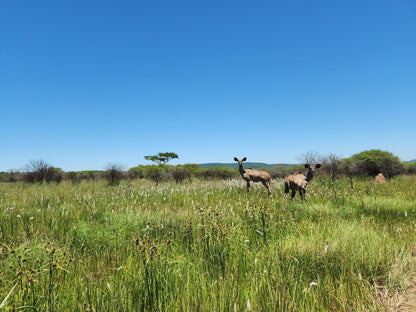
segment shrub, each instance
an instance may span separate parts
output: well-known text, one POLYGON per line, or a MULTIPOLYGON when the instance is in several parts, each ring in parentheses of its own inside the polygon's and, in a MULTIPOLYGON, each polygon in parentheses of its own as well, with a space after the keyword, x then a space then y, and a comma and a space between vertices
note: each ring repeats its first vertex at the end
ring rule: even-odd
POLYGON ((182 183, 182 181, 186 179, 187 177, 190 181, 190 172, 188 169, 181 167, 173 167, 170 171, 171 174, 175 180, 177 184, 182 183))
POLYGON ((151 165, 153 166, 148 166, 147 173, 147 178, 149 178, 156 183, 157 186, 161 180, 162 182, 163 176, 163 171, 161 166, 151 165))
POLYGON ((19 179, 21 174, 20 173, 20 172, 14 170, 10 170, 10 171, 2 173, 1 181, 8 182, 17 182, 19 179))
POLYGON ((103 175, 110 185, 115 185, 119 184, 123 177, 123 171, 122 173, 123 167, 123 166, 116 164, 113 163, 106 166, 106 170, 103 175))
POLYGON ((59 168, 55 168, 49 165, 46 161, 40 160, 36 161, 31 161, 27 167, 27 171, 23 175, 23 181, 30 183, 41 183, 45 182, 49 183, 53 181, 57 182, 57 183, 61 182, 62 178, 62 170, 59 168))
POLYGON ((65 173, 65 178, 73 183, 79 182, 80 181, 78 176, 77 173, 77 172, 72 171, 65 173))
POLYGON ((365 151, 355 154, 350 158, 346 160, 347 167, 349 166, 353 166, 353 169, 347 168, 349 172, 355 172, 359 171, 362 175, 375 177, 377 175, 381 172, 386 178, 390 178, 397 174, 401 173, 403 170, 403 166, 400 161, 398 157, 389 152, 380 150, 373 149, 365 151))
POLYGON ((146 170, 144 166, 136 166, 138 167, 133 167, 128 170, 127 174, 129 179, 138 179, 136 178, 142 179, 146 177, 146 170))

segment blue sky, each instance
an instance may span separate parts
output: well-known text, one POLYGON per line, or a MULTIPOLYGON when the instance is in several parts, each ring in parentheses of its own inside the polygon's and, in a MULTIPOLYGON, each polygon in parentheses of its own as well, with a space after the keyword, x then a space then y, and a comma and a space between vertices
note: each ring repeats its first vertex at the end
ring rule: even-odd
POLYGON ((219 1, 212 0, 166 1, 54 1, 0 0, 0 170, 21 169, 32 160, 43 160, 66 171, 73 170, 102 169, 109 163, 119 163, 127 168, 147 163, 142 156, 174 151, 180 158, 171 164, 218 162, 232 162, 234 157, 247 157, 248 161, 272 163, 298 163, 300 155, 312 151, 324 155, 333 153, 346 158, 363 150, 376 148, 390 151, 402 160, 416 159, 416 4, 413 0, 307 1, 219 1))

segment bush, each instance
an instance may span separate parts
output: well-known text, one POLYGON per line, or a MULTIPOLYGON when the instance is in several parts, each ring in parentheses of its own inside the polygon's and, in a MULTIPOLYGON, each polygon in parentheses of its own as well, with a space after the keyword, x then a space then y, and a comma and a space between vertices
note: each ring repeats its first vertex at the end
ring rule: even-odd
POLYGON ((175 180, 177 184, 181 183, 184 181, 182 180, 189 179, 190 181, 190 172, 188 169, 181 167, 174 167, 170 169, 170 172, 172 176, 175 180))
POLYGON ((136 166, 138 167, 133 167, 128 170, 127 174, 130 180, 131 179, 142 179, 146 177, 146 170, 144 166, 136 166))
POLYGON ((162 181, 164 174, 163 176, 163 171, 161 166, 153 165, 152 166, 148 166, 147 171, 147 178, 151 179, 153 181, 158 185, 160 181, 162 181))
POLYGON ((119 184, 123 177, 123 171, 122 173, 123 167, 123 166, 116 164, 113 163, 106 166, 106 170, 103 175, 110 185, 115 185, 119 184))
POLYGON ((65 175, 66 180, 68 180, 72 182, 74 185, 77 182, 81 181, 80 180, 78 176, 77 172, 71 171, 69 173, 68 171, 65 175))
POLYGON ((239 174, 237 170, 226 167, 213 167, 209 168, 200 168, 199 170, 195 171, 195 175, 198 177, 203 178, 207 180, 214 179, 230 179, 238 177, 239 174))
POLYGON ((85 170, 87 171, 80 171, 78 172, 78 176, 79 180, 97 180, 99 179, 101 175, 101 171, 89 170, 85 170))
POLYGON ((403 172, 403 166, 400 161, 398 157, 387 151, 378 150, 372 149, 374 150, 368 150, 354 155, 350 158, 345 160, 344 164, 347 164, 347 172, 356 172, 358 171, 361 175, 374 177, 381 172, 386 178, 390 178, 394 176, 403 172))
POLYGON ((11 170, 7 172, 2 172, 1 175, 1 181, 6 182, 17 182, 20 178, 21 175, 20 172, 13 170, 11 170))
POLYGON ((269 175, 270 174, 272 179, 281 179, 285 177, 286 176, 284 171, 282 170, 276 169, 272 169, 269 171, 269 175))
POLYGON ((62 179, 62 170, 59 168, 55 168, 51 166, 46 162, 42 160, 32 161, 27 167, 27 171, 23 175, 23 181, 30 183, 41 183, 45 182, 49 183, 53 181, 60 183, 62 179))

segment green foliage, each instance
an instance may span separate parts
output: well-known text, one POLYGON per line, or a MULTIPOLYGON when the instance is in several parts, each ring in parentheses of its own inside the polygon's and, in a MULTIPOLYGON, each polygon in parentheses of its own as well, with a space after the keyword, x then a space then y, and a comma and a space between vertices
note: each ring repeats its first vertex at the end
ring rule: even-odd
POLYGON ((216 167, 214 168, 201 168, 198 170, 194 172, 195 176, 208 180, 217 179, 229 179, 233 178, 238 177, 239 174, 237 170, 226 167, 216 167))
POLYGON ((172 175, 176 182, 177 183, 181 183, 186 179, 187 179, 191 180, 190 173, 191 172, 187 169, 181 166, 174 166, 176 167, 169 168, 169 171, 171 175, 172 175))
POLYGON ((146 167, 141 165, 138 166, 134 167, 133 167, 129 169, 127 173, 128 173, 128 177, 131 179, 137 179, 137 178, 141 179, 145 178, 146 174, 146 167))
POLYGON ((185 164, 180 167, 182 167, 188 170, 192 173, 193 173, 199 169, 200 168, 199 165, 195 164, 185 164))
POLYGON ((79 182, 79 178, 77 172, 71 171, 65 173, 65 178, 73 183, 79 182))
POLYGON ((144 156, 145 159, 150 161, 154 162, 159 165, 166 165, 170 160, 179 158, 177 154, 172 152, 168 152, 162 153, 161 152, 156 155, 152 155, 144 156))
POLYGON ((344 167, 350 168, 353 167, 355 168, 349 170, 352 172, 359 172, 364 175, 375 176, 381 172, 388 178, 390 178, 395 175, 402 172, 403 167, 398 157, 389 152, 376 149, 371 150, 367 150, 357 154, 355 154, 350 158, 344 162, 344 167))
POLYGON ((164 175, 163 176, 164 171, 162 167, 153 165, 154 166, 147 166, 147 178, 149 178, 155 182, 157 186, 162 180, 164 175))
POLYGON ((79 180, 96 180, 100 179, 102 175, 102 171, 92 170, 84 170, 82 171, 78 171, 77 174, 79 180))
POLYGON ((409 163, 404 163, 403 166, 404 164, 404 169, 407 174, 415 175, 416 173, 416 162, 411 162, 409 163))

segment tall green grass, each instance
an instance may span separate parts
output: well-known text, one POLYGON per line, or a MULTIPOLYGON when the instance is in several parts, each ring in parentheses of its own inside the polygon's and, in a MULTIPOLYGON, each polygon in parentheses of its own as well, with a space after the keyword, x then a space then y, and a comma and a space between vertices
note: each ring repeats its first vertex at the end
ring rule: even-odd
POLYGON ((48 311, 306 311, 383 311, 383 303, 379 298, 379 289, 388 289, 391 295, 400 291, 412 267, 416 233, 416 177, 399 177, 380 186, 365 180, 355 181, 353 190, 348 180, 338 180, 333 184, 324 179, 315 179, 308 187, 306 202, 295 196, 295 201, 283 203, 282 181, 272 182, 273 195, 269 197, 261 185, 254 185, 249 195, 242 180, 216 181, 197 181, 180 185, 165 182, 158 186, 140 181, 125 181, 117 186, 109 186, 103 182, 92 182, 33 185, 19 184, 0 184, 0 300, 2 309, 48 311))

